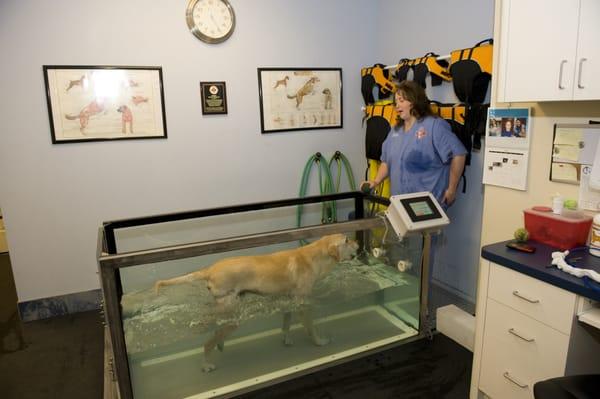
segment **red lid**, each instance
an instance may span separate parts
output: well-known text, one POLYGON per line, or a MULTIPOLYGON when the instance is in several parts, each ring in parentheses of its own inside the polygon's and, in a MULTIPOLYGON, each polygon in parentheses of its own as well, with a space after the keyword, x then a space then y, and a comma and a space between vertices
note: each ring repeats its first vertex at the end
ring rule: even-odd
POLYGON ((552 208, 547 206, 533 206, 532 209, 536 211, 543 212, 551 212, 552 210, 552 208))

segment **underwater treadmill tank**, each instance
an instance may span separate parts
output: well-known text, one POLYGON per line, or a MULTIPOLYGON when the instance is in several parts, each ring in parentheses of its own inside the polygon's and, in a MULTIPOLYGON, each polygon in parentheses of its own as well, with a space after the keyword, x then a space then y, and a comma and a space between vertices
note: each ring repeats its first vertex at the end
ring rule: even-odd
POLYGON ((227 397, 295 377, 321 368, 387 348, 419 335, 421 312, 421 239, 397 241, 382 217, 363 217, 374 197, 360 193, 340 194, 157 216, 105 223, 100 230, 98 256, 108 325, 110 329, 118 386, 122 398, 192 398, 227 397), (322 206, 330 206, 335 201, 338 221, 321 225, 322 206), (303 217, 310 227, 298 227, 298 205, 303 205, 303 217), (354 220, 338 217, 353 212, 354 220))

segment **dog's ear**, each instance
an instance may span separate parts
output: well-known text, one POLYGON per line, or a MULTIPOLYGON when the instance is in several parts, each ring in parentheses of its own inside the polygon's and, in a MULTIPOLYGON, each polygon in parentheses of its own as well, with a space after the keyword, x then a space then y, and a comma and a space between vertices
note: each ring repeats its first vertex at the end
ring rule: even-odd
POLYGON ((339 246, 335 243, 330 243, 328 246, 328 254, 332 257, 337 261, 341 260, 340 259, 339 246))

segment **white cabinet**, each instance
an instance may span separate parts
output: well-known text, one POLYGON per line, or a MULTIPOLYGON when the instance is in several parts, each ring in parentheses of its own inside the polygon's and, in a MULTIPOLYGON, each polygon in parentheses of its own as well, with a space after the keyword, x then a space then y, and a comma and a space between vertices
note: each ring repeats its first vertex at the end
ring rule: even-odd
POLYGON ((597 22, 600 17, 600 2, 596 0, 502 0, 500 38, 498 100, 502 102, 575 100, 600 99, 600 81, 597 76, 600 72, 600 43, 597 39, 600 35, 600 26, 597 22))
POLYGON ((600 99, 600 43, 598 39, 600 38, 600 25, 598 22, 600 19, 600 1, 596 0, 581 0, 579 34, 577 52, 577 60, 574 88, 574 100, 587 100, 600 99))
POLYGON ((562 376, 565 372, 569 342, 569 336, 558 331, 544 324, 492 299, 488 299, 486 322, 484 335, 479 387, 484 392, 491 398, 533 398, 533 386, 535 382, 549 378, 562 376))
POLYGON ((476 336, 472 377, 471 398, 481 397, 481 392, 493 399, 514 398, 533 399, 533 385, 538 381, 565 375, 572 325, 576 313, 577 295, 507 268, 482 260, 482 277, 479 283, 476 336))

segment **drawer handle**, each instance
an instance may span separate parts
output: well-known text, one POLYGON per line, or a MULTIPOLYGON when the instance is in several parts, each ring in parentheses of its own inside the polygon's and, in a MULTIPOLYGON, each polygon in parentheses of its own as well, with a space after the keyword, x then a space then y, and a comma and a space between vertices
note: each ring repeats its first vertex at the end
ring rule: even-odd
POLYGON ((533 342, 536 340, 533 338, 527 338, 523 336, 517 332, 516 332, 514 328, 511 328, 507 331, 510 333, 527 342, 533 342))
POLYGON ((523 384, 514 379, 514 377, 510 376, 510 374, 508 372, 504 372, 503 376, 508 380, 519 387, 524 389, 528 387, 528 384, 523 384))
POLYGON ((513 291, 513 295, 518 297, 530 303, 538 303, 541 301, 537 299, 532 299, 519 293, 517 290, 513 291))

